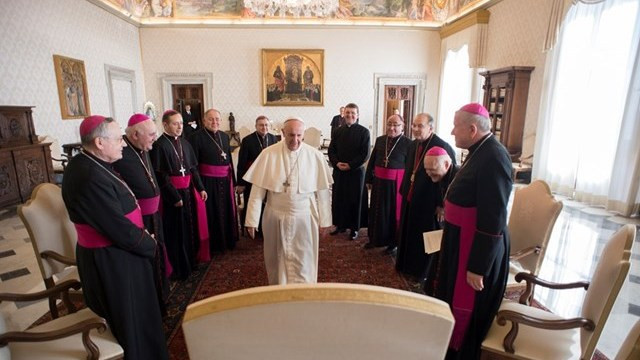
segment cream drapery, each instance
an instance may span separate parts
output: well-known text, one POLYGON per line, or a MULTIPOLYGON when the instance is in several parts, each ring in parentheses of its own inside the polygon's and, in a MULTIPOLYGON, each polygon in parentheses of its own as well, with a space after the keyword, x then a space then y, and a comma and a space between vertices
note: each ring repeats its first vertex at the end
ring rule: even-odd
POLYGON ((549 53, 547 60, 536 143, 536 153, 533 176, 547 181, 555 192, 594 205, 598 205, 627 216, 637 213, 640 164, 640 147, 637 140, 640 135, 639 114, 639 75, 638 39, 640 35, 640 4, 635 0, 610 0, 596 4, 577 3, 571 7, 561 28, 558 45, 549 53))

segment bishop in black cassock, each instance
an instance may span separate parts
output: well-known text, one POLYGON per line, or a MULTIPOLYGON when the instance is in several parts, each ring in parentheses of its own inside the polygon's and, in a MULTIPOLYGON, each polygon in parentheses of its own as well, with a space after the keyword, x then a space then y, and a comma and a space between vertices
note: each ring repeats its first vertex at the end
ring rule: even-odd
POLYGON ((437 281, 436 296, 449 303, 456 321, 450 343, 447 358, 456 359, 479 359, 479 350, 502 300, 505 289, 509 267, 509 238, 507 226, 507 204, 512 189, 511 162, 507 149, 490 133, 491 126, 487 110, 481 104, 468 104, 455 113, 453 132, 457 147, 469 149, 469 154, 450 185, 445 202, 445 222, 441 252, 441 266, 437 281))
POLYGON ((407 157, 407 153, 411 140, 403 135, 404 120, 399 116, 393 115, 387 119, 387 134, 377 138, 367 168, 365 182, 371 189, 371 197, 368 216, 368 232, 369 242, 364 248, 369 248, 385 246, 392 248, 396 246, 396 231, 399 227, 402 201, 400 192, 400 188, 405 172, 405 165, 407 157))
POLYGON ((109 327, 123 349, 125 359, 168 359, 168 356, 159 303, 154 282, 153 260, 157 253, 157 242, 144 228, 141 211, 131 190, 113 169, 111 164, 122 157, 123 143, 119 126, 113 119, 96 115, 87 118, 80 124, 80 134, 84 150, 68 163, 62 188, 62 195, 70 217, 78 233, 76 256, 85 302, 90 309, 107 320, 109 327))
POLYGON ((155 171, 161 192, 164 232, 168 256, 173 269, 172 277, 182 280, 187 278, 198 263, 210 260, 208 247, 209 243, 209 236, 206 224, 206 212, 200 200, 207 201, 207 195, 198 172, 196 159, 190 144, 180 136, 182 131, 182 123, 181 114, 169 109, 163 116, 163 124, 165 132, 156 141, 150 153, 152 164, 155 171))
MULTIPOLYGON (((241 146, 239 152, 237 168, 237 176, 238 182, 237 191, 243 195, 244 205, 241 215, 241 225, 245 222, 248 201, 251 191, 251 184, 242 178, 258 156, 263 150, 277 141, 275 135, 269 133, 269 119, 265 116, 259 116, 256 120, 256 131, 248 135, 242 139, 241 146)), ((259 226, 257 231, 261 231, 261 226, 259 226)))
POLYGON ((163 313, 167 312, 164 305, 169 291, 168 277, 171 271, 166 252, 161 217, 159 210, 160 193, 154 171, 148 154, 157 135, 157 130, 153 120, 143 114, 134 114, 129 120, 123 139, 127 145, 123 150, 123 157, 113 164, 114 169, 118 172, 132 190, 140 206, 145 227, 149 233, 153 234, 158 244, 158 253, 153 263, 155 280, 158 296, 163 313))
POLYGON ((189 140, 194 150, 195 156, 199 164, 199 170, 205 189, 209 196, 206 206, 209 227, 210 241, 210 252, 234 249, 239 237, 238 221, 234 196, 234 190, 235 179, 228 135, 220 130, 220 112, 214 109, 210 109, 205 113, 203 121, 203 128, 192 134, 189 140))
POLYGON ((433 132, 433 119, 430 115, 423 113, 416 116, 412 125, 413 133, 415 139, 409 147, 403 182, 401 189, 403 204, 401 219, 401 228, 399 232, 396 269, 424 281, 429 265, 429 256, 425 252, 423 237, 424 232, 441 229, 436 217, 436 206, 442 206, 442 199, 437 187, 425 173, 423 159, 426 153, 431 147, 438 146, 446 149, 452 159, 456 158, 452 147, 433 132))
POLYGON ((354 104, 348 104, 345 108, 345 125, 336 130, 335 137, 331 141, 328 152, 330 162, 333 167, 333 174, 334 182, 332 190, 332 213, 333 223, 336 227, 332 235, 342 232, 347 228, 351 229, 350 239, 356 239, 361 226, 366 226, 367 214, 367 195, 364 185, 365 171, 364 164, 369 157, 370 139, 369 130, 356 123, 358 116, 358 107, 354 104))

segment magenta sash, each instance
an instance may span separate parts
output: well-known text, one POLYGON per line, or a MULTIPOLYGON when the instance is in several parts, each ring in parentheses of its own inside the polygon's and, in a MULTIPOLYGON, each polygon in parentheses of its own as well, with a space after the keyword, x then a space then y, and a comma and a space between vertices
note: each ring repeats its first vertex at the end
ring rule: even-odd
MULTIPOLYGON (((196 207, 197 222, 199 237, 199 250, 197 256, 198 261, 202 262, 206 262, 210 260, 208 223, 205 204, 197 190, 193 187, 193 196, 196 207)), ((186 189, 190 187, 191 175, 187 175, 185 176, 171 176, 170 181, 176 189, 186 189)))
POLYGON ((459 350, 463 342, 471 317, 474 307, 476 291, 467 283, 467 265, 473 242, 476 229, 477 211, 476 207, 462 207, 445 200, 445 220, 450 223, 460 227, 458 266, 454 290, 452 305, 452 311, 455 319, 455 323, 449 347, 455 350, 459 350))
POLYGON ((402 202, 402 196, 400 193, 400 189, 404 175, 405 169, 392 169, 376 166, 375 165, 374 172, 374 176, 381 179, 390 180, 396 180, 396 210, 395 208, 396 227, 400 226, 400 221, 402 202))
MULTIPOLYGON (((112 241, 107 238, 88 224, 82 224, 74 223, 77 233, 77 241, 80 246, 87 248, 101 248, 113 245, 112 241)), ((144 228, 141 211, 139 207, 137 207, 132 211, 124 216, 127 218, 139 228, 144 228)))
POLYGON ((199 168, 200 174, 209 177, 221 178, 228 177, 230 186, 230 201, 232 205, 232 217, 234 224, 233 223, 234 228, 238 228, 236 213, 237 213, 235 200, 234 195, 234 187, 233 180, 231 174, 231 165, 217 165, 199 164, 199 168))
POLYGON ((149 215, 153 214, 157 212, 159 208, 160 199, 160 195, 150 198, 142 198, 138 199, 138 203, 141 209, 142 215, 149 215))
POLYGON ((230 169, 230 165, 220 165, 220 166, 204 164, 199 164, 199 168, 200 174, 205 176, 212 177, 216 177, 220 178, 227 177, 229 174, 230 169))

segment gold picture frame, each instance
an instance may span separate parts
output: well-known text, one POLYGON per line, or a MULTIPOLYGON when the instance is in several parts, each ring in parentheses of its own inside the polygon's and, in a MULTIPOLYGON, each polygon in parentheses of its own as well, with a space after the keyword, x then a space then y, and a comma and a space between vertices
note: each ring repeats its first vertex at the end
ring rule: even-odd
POLYGON ((324 102, 324 50, 320 49, 262 49, 262 97, 264 106, 323 106, 324 102))
POLYGON ((86 117, 90 115, 89 97, 86 79, 86 73, 83 61, 58 55, 53 55, 54 66, 56 78, 62 119, 77 119, 86 117))

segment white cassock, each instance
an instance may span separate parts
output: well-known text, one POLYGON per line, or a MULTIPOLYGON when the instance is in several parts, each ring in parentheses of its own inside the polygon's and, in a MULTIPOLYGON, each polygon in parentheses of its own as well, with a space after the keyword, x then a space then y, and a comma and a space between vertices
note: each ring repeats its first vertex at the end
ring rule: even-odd
POLYGON ((333 182, 330 170, 323 154, 316 149, 304 143, 295 151, 289 151, 284 140, 263 150, 242 179, 252 183, 252 189, 248 203, 245 223, 246 227, 258 227, 263 202, 266 196, 267 201, 263 217, 264 255, 269 284, 308 283, 317 283, 319 240, 319 227, 327 227, 332 225, 329 187, 333 182))

